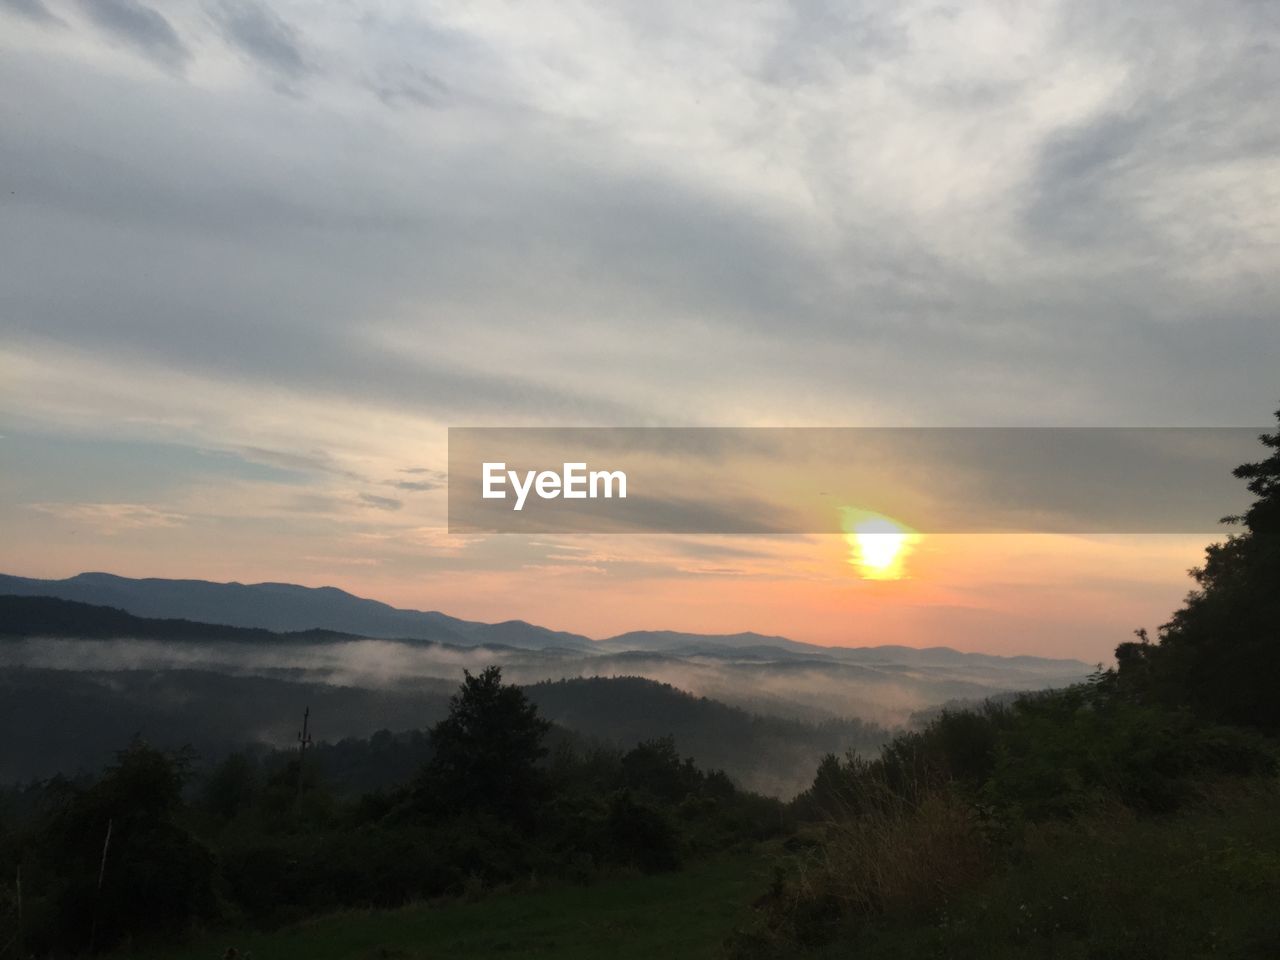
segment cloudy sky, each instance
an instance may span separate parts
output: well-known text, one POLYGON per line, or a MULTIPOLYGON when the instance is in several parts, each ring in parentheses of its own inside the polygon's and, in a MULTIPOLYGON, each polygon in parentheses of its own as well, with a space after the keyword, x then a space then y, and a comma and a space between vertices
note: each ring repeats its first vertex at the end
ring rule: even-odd
POLYGON ((125 574, 330 583, 401 604, 492 620, 517 616, 598 635, 638 627, 776 631, 824 642, 945 642, 968 648, 1102 655, 1134 625, 1155 626, 1182 594, 1204 538, 938 538, 920 545, 911 576, 891 585, 851 577, 839 539, 450 537, 444 526, 445 429, 451 425, 1247 425, 1267 422, 1280 397, 1280 8, 1264 2, 1072 3, 669 3, 439 3, 389 0, 0 0, 0 517, 4 571, 44 577, 101 568, 125 574))

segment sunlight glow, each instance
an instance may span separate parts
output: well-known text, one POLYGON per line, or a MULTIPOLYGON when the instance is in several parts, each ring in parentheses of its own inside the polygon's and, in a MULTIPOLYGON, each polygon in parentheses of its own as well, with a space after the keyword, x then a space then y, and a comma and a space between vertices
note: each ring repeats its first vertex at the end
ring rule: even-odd
POLYGON ((863 579, 882 580, 898 580, 905 576, 905 562, 920 539, 919 535, 888 517, 864 511, 846 510, 845 535, 851 554, 849 563, 858 569, 863 579))

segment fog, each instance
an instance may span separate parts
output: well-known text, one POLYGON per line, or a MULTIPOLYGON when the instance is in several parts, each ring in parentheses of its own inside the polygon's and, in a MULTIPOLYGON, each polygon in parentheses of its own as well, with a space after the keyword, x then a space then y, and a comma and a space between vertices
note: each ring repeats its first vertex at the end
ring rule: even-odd
POLYGON ((941 662, 921 662, 915 651, 905 651, 896 659, 880 651, 874 663, 851 663, 837 658, 736 656, 732 653, 679 655, 630 652, 597 655, 572 652, 460 647, 369 639, 268 645, 237 642, 172 642, 122 639, 111 641, 31 638, 0 643, 0 667, 82 671, 199 670, 240 677, 259 677, 390 692, 411 692, 428 681, 460 681, 464 670, 477 671, 489 665, 500 665, 507 680, 525 685, 560 678, 635 676, 667 683, 695 695, 709 697, 759 713, 808 720, 855 717, 890 726, 905 724, 913 712, 954 699, 978 699, 1007 691, 1039 689, 1083 679, 1083 670, 1069 663, 1049 661, 1003 661, 996 658, 948 658, 941 662))

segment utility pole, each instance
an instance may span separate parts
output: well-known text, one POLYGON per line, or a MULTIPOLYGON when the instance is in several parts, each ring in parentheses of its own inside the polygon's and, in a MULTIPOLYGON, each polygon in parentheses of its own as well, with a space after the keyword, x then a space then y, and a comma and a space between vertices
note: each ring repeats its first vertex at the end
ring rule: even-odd
POLYGON ((304 718, 302 729, 296 737, 299 744, 299 753, 297 787, 296 797, 300 797, 303 785, 303 771, 306 751, 312 743, 312 738, 308 730, 309 722, 309 705, 304 709, 304 718))
POLYGON ((94 900, 89 943, 89 952, 93 953, 95 947, 100 898, 105 875, 105 870, 113 826, 113 818, 109 818, 104 841, 94 900))

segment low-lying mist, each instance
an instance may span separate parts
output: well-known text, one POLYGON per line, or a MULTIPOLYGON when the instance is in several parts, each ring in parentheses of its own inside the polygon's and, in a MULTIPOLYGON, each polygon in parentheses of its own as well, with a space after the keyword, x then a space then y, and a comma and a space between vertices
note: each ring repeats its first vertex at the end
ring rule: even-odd
POLYGON ((92 640, 25 638, 0 644, 0 666, 92 671, 189 669, 216 672, 234 676, 273 678, 373 690, 408 691, 428 680, 460 681, 463 671, 498 664, 509 681, 525 684, 575 677, 638 676, 761 713, 809 720, 854 717, 890 726, 903 725, 913 712, 953 699, 979 699, 1001 692, 1059 686, 1081 677, 1049 662, 1038 670, 1014 661, 903 663, 882 658, 873 663, 851 663, 833 658, 737 656, 730 652, 679 656, 636 651, 600 654, 555 650, 535 651, 484 647, 474 648, 372 639, 280 644, 247 644, 243 642, 173 642, 150 640, 92 640))
POLYGON ((1069 668, 1047 661, 1031 663, 959 656, 846 652, 870 663, 819 656, 707 650, 685 654, 456 647, 422 642, 363 639, 275 642, 48 638, 28 637, 0 641, 0 721, 16 733, 0 761, 0 782, 97 770, 136 735, 171 749, 186 745, 211 762, 235 749, 293 749, 303 709, 311 708, 311 730, 318 743, 368 737, 378 731, 424 730, 442 717, 464 671, 499 665, 508 681, 522 684, 547 718, 583 741, 626 749, 643 740, 672 734, 679 750, 703 767, 724 769, 743 787, 784 797, 806 788, 826 752, 872 752, 915 711, 943 703, 1062 684, 1069 668))

